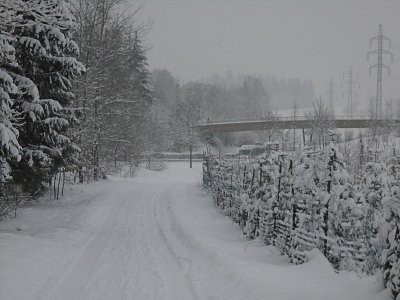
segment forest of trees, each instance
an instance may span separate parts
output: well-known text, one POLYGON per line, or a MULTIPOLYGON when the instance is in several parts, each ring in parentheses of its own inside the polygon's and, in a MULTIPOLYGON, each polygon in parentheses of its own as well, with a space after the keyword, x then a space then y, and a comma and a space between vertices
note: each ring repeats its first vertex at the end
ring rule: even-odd
MULTIPOLYGON (((158 132, 159 143, 152 148, 158 151, 188 151, 188 135, 192 134, 187 122, 187 117, 191 118, 192 125, 201 122, 225 120, 272 118, 276 115, 275 111, 277 107, 293 110, 295 103, 301 103, 302 107, 309 107, 313 101, 314 95, 312 83, 307 81, 302 82, 298 79, 279 79, 273 76, 234 75, 231 71, 223 76, 214 75, 209 78, 200 81, 184 83, 179 82, 169 71, 165 70, 154 70, 152 74, 155 96, 157 100, 152 109, 160 123, 155 125, 163 132, 158 132), (190 103, 198 106, 188 110, 190 103)), ((278 136, 282 138, 287 132, 279 131, 269 132, 223 133, 215 134, 213 138, 218 138, 225 145, 239 145, 274 139, 278 136)), ((216 142, 208 137, 192 136, 192 142, 216 142)), ((300 104, 296 104, 297 108, 301 108, 300 104)))
MULTIPOLYGON (((246 118, 271 118, 271 97, 304 100, 313 96, 312 84, 295 79, 284 80, 271 76, 261 77, 246 75, 233 75, 230 71, 224 76, 213 75, 210 79, 193 82, 180 83, 168 70, 155 70, 151 73, 148 68, 145 38, 150 27, 139 20, 140 9, 133 9, 123 0, 81 0, 69 1, 47 0, 8 0, 0 3, 0 168, 1 214, 5 214, 18 203, 18 193, 34 197, 51 187, 60 193, 60 182, 64 182, 66 174, 73 175, 74 181, 83 183, 98 179, 121 162, 130 166, 130 175, 145 155, 158 151, 188 152, 205 143, 214 143, 210 135, 200 135, 193 129, 196 124, 210 120, 246 118)), ((226 144, 239 144, 266 138, 262 133, 253 135, 233 134, 216 135, 226 144)))
MULTIPOLYGON (((267 118, 271 116, 271 97, 295 100, 310 99, 313 95, 312 83, 293 79, 279 79, 273 76, 261 77, 228 73, 224 76, 213 76, 209 79, 195 82, 181 83, 167 70, 148 71, 145 37, 150 27, 139 21, 140 9, 134 10, 122 0, 83 0, 69 1, 47 0, 8 0, 0 4, 0 138, 1 144, 0 171, 0 187, 2 195, 13 194, 16 189, 32 196, 39 194, 65 176, 65 172, 75 174, 75 181, 86 182, 101 177, 108 168, 122 161, 133 167, 139 163, 145 153, 157 151, 170 151, 185 152, 198 146, 200 142, 211 142, 210 136, 199 136, 193 127, 198 123, 210 120, 248 118, 267 118)), ((218 136, 227 144, 240 144, 250 140, 265 139, 262 135, 248 136, 237 134, 226 134, 218 136)))
POLYGON ((21 191, 31 196, 39 194, 56 183, 67 172, 75 174, 75 180, 81 182, 99 178, 103 172, 103 164, 121 159, 132 164, 136 162, 143 151, 146 138, 144 129, 153 99, 153 92, 144 43, 147 27, 136 21, 137 11, 127 10, 123 0, 80 0, 74 1, 42 0, 27 1, 21 0, 8 0, 0 3, 0 178, 1 214, 6 213, 12 196, 21 191))
MULTIPOLYGON (((214 75, 200 81, 182 82, 166 69, 149 71, 147 63, 146 33, 150 30, 148 26, 140 21, 140 11, 127 6, 125 0, 77 0, 73 1, 41 0, 30 1, 18 0, 8 0, 0 4, 0 184, 3 205, 8 201, 6 195, 22 192, 34 197, 65 178, 65 173, 74 174, 74 181, 85 182, 98 179, 121 162, 130 165, 131 173, 144 157, 160 151, 187 152, 205 144, 212 145, 216 143, 238 146, 251 143, 280 140, 284 149, 294 149, 300 139, 315 146, 326 146, 329 142, 329 131, 334 128, 332 113, 322 100, 315 101, 312 83, 295 78, 286 79, 268 75, 264 76, 236 74, 229 71, 224 75, 214 75), (283 108, 294 112, 301 107, 311 107, 309 118, 313 120, 313 128, 305 131, 297 139, 294 130, 273 130, 247 133, 226 133, 199 135, 193 127, 202 122, 234 119, 275 118, 277 108, 283 108)), ((350 157, 350 145, 345 143, 342 151, 350 167, 355 169, 357 160, 350 157)), ((348 141, 355 139, 352 132, 341 135, 337 140, 348 141)))

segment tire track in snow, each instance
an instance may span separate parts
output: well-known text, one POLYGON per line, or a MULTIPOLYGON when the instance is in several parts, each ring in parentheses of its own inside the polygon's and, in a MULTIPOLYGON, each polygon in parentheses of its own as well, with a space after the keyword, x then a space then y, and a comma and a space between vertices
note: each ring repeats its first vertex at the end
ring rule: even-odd
MULTIPOLYGON (((36 299, 128 299, 197 300, 218 298, 217 287, 224 283, 221 276, 227 275, 219 272, 222 263, 215 254, 204 248, 185 229, 175 214, 175 206, 180 204, 175 198, 182 199, 182 193, 190 195, 193 187, 191 183, 186 187, 177 180, 172 181, 168 184, 155 180, 142 182, 140 178, 134 181, 118 182, 112 191, 112 198, 100 202, 103 214, 97 220, 98 228, 81 248, 79 254, 75 255, 68 268, 59 276, 44 288, 45 294, 39 293, 36 299)), ((223 270, 230 269, 223 265, 223 270)))
POLYGON ((149 204, 147 213, 149 218, 145 225, 147 229, 143 230, 148 233, 152 240, 152 248, 158 265, 160 269, 160 273, 164 275, 163 277, 167 288, 167 294, 165 299, 188 299, 199 300, 199 298, 190 279, 187 275, 187 270, 182 266, 181 258, 175 252, 163 231, 163 227, 160 223, 160 216, 157 209, 159 201, 167 203, 168 197, 166 199, 166 189, 163 188, 154 194, 149 204))
POLYGON ((158 201, 154 202, 153 213, 157 222, 157 227, 165 246, 183 274, 188 287, 192 295, 194 300, 204 299, 215 300, 208 292, 204 285, 202 285, 200 280, 197 279, 198 268, 191 257, 196 252, 195 248, 181 231, 176 229, 178 226, 175 221, 176 219, 170 210, 171 200, 172 200, 170 190, 174 190, 174 186, 171 186, 165 194, 164 199, 158 199, 158 201), (183 244, 188 244, 185 246, 189 246, 189 252, 183 253, 183 244), (178 235, 179 239, 174 238, 178 235))
POLYGON ((103 216, 96 231, 81 248, 79 254, 75 256, 67 269, 55 280, 41 290, 36 299, 149 299, 164 299, 163 294, 165 294, 161 276, 160 276, 143 232, 144 228, 141 204, 145 199, 140 191, 124 188, 122 192, 118 192, 112 203, 109 201, 109 208, 103 216), (132 279, 137 281, 132 288, 132 279), (131 197, 136 194, 140 197, 131 197))
POLYGON ((198 296, 191 278, 192 268, 192 263, 190 259, 180 256, 172 248, 162 229, 157 210, 158 203, 167 200, 162 196, 166 193, 164 186, 144 185, 139 187, 127 182, 120 191, 116 191, 116 196, 102 204, 105 208, 99 221, 97 229, 74 256, 66 269, 61 271, 57 277, 50 280, 37 294, 36 299, 110 299, 110 297, 117 299, 192 299, 196 300, 203 299, 198 296), (111 285, 112 276, 119 278, 121 283, 111 285))
POLYGON ((145 222, 148 222, 148 218, 146 212, 146 207, 148 200, 148 193, 144 192, 150 187, 147 187, 139 192, 135 190, 137 196, 133 200, 136 204, 134 215, 129 218, 130 222, 128 227, 131 229, 129 233, 129 239, 133 246, 135 254, 135 260, 130 260, 128 263, 130 272, 128 272, 127 279, 124 284, 124 299, 165 299, 166 292, 166 288, 153 253, 145 228, 145 222), (155 278, 157 282, 154 286, 149 286, 150 282, 154 281, 155 278), (145 274, 145 273, 150 271, 150 276, 145 274))
POLYGON ((98 249, 102 249, 112 233, 111 228, 109 224, 116 213, 118 209, 118 205, 123 197, 121 194, 111 206, 110 210, 106 211, 105 215, 102 215, 100 225, 96 231, 82 247, 79 253, 70 264, 68 268, 60 276, 52 289, 49 290, 49 294, 39 294, 35 299, 67 299, 72 296, 70 299, 79 299, 78 293, 80 293, 83 286, 90 276, 94 266, 98 258, 98 249))

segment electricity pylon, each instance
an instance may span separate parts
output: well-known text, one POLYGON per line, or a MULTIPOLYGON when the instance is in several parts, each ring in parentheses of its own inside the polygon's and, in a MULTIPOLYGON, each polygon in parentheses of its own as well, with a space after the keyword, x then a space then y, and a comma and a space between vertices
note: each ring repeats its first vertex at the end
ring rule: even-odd
POLYGON ((329 109, 332 113, 334 110, 334 93, 333 88, 334 84, 333 82, 333 78, 331 75, 329 85, 329 109))
POLYGON ((344 79, 343 85, 347 86, 347 103, 346 116, 352 118, 353 116, 353 95, 357 95, 354 91, 354 87, 358 86, 359 88, 358 78, 358 74, 353 71, 352 67, 350 67, 348 72, 344 73, 343 76, 343 81, 344 79))
POLYGON ((377 54, 377 63, 369 67, 370 75, 372 69, 375 68, 377 69, 377 86, 375 106, 375 118, 378 119, 382 118, 382 72, 383 68, 387 69, 389 77, 391 72, 391 68, 387 65, 383 63, 383 55, 386 54, 391 56, 391 61, 393 61, 393 53, 383 49, 383 45, 384 41, 388 41, 388 47, 391 48, 391 40, 387 37, 383 36, 382 30, 382 26, 383 25, 379 24, 379 30, 378 35, 370 39, 370 47, 372 47, 373 41, 377 40, 377 50, 369 51, 367 55, 367 60, 369 60, 370 54, 377 54))
POLYGON ((334 115, 335 113, 335 103, 336 99, 335 94, 337 94, 337 89, 338 87, 334 82, 333 76, 331 74, 330 79, 330 80, 327 86, 328 87, 327 91, 328 103, 328 108, 331 114, 334 115))

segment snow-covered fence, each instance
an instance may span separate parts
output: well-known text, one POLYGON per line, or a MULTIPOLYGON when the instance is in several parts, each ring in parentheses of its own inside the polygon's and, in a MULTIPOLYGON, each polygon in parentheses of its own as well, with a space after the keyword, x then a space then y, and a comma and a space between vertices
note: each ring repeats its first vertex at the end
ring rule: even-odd
POLYGON ((250 238, 260 238, 267 244, 275 245, 283 254, 288 255, 293 263, 303 263, 306 259, 305 252, 315 248, 320 249, 335 268, 370 273, 374 272, 379 266, 381 249, 371 248, 377 235, 367 231, 368 222, 379 221, 379 217, 369 215, 373 219, 367 220, 368 211, 372 209, 371 203, 366 202, 367 195, 360 195, 351 184, 342 159, 335 146, 331 145, 325 149, 305 151, 302 157, 296 162, 286 153, 277 151, 263 155, 253 162, 245 162, 225 160, 208 153, 204 153, 203 168, 203 185, 212 192, 215 205, 239 224, 246 236, 250 238))

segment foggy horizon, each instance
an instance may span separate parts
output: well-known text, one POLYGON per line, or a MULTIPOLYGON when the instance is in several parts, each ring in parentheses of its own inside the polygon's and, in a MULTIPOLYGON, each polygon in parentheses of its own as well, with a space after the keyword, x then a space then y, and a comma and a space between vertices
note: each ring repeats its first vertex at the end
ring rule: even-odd
POLYGON ((342 106, 346 103, 346 92, 343 75, 352 67, 353 71, 358 74, 359 87, 355 85, 354 105, 365 113, 370 98, 376 96, 376 69, 369 74, 369 66, 376 63, 376 56, 372 54, 367 62, 367 52, 376 49, 376 43, 370 48, 369 39, 377 35, 379 23, 383 25, 383 35, 392 39, 392 48, 384 44, 384 48, 394 53, 394 61, 390 63, 390 57, 384 57, 384 61, 392 67, 391 77, 384 71, 383 80, 383 103, 389 99, 398 100, 400 93, 400 38, 395 34, 400 25, 400 1, 313 1, 309 0, 295 1, 236 1, 218 0, 214 1, 180 0, 151 0, 145 2, 140 14, 142 20, 149 21, 153 24, 147 38, 147 43, 151 48, 148 52, 148 56, 150 69, 168 69, 173 75, 183 82, 206 79, 215 74, 224 75, 228 70, 236 74, 263 75, 272 75, 282 78, 295 78, 312 81, 316 98, 321 97, 328 103, 328 87, 331 75, 333 77, 335 109, 341 115, 342 106))

